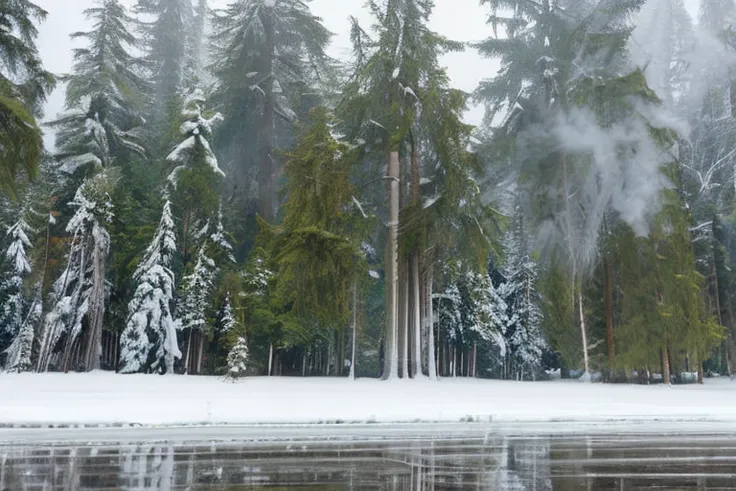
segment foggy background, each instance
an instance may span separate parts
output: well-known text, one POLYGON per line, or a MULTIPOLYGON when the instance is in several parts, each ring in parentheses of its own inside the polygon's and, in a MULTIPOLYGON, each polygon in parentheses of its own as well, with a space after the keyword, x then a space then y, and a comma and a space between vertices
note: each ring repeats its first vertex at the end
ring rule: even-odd
MULTIPOLYGON (((37 4, 49 12, 48 20, 40 26, 39 47, 46 69, 58 74, 70 71, 74 44, 68 36, 74 31, 87 30, 89 26, 84 17, 83 10, 91 6, 94 0, 34 0, 37 4)), ((478 41, 491 35, 491 28, 486 23, 489 7, 479 5, 480 0, 437 0, 430 27, 450 39, 466 42, 478 41)), ((352 15, 358 18, 365 27, 370 27, 371 18, 363 5, 365 0, 313 0, 310 4, 313 13, 323 18, 327 28, 335 34, 330 52, 332 56, 344 59, 350 56, 349 28, 348 17, 352 15)), ((465 52, 448 54, 444 59, 454 86, 469 93, 474 90, 482 79, 491 77, 498 68, 498 63, 478 57, 475 50, 470 49, 465 52)), ((50 97, 45 119, 51 119, 64 108, 64 87, 60 85, 50 97)), ((479 124, 483 116, 483 108, 470 108, 465 119, 472 124, 479 124)), ((701 0, 684 0, 693 19, 697 19, 697 14, 701 0)), ((225 6, 229 0, 210 0, 210 7, 225 6)), ((53 148, 53 135, 49 134, 47 128, 46 142, 49 149, 53 148)), ((136 0, 123 0, 131 6, 136 0)))

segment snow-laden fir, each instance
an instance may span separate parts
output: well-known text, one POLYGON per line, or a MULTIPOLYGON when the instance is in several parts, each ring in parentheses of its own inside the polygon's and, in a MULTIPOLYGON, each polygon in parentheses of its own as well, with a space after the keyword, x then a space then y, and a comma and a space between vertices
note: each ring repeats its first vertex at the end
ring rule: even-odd
POLYGON ((140 264, 134 273, 133 277, 137 284, 133 298, 128 306, 129 314, 128 321, 121 337, 121 372, 126 373, 146 371, 173 373, 175 359, 181 358, 181 353, 178 347, 175 321, 172 312, 176 289, 175 275, 172 270, 173 262, 177 249, 174 221, 171 210, 171 203, 167 200, 164 204, 161 219, 155 234, 140 264))

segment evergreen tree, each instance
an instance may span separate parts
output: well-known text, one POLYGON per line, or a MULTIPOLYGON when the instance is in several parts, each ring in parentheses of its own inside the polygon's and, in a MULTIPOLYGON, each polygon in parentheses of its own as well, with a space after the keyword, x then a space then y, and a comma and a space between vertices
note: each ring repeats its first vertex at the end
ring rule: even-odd
POLYGON ((0 156, 0 188, 7 192, 13 192, 16 176, 22 170, 30 177, 35 177, 42 155, 43 145, 41 132, 36 122, 36 118, 41 116, 46 97, 54 87, 55 80, 51 73, 44 70, 35 42, 38 35, 37 23, 46 19, 47 12, 28 0, 4 1, 0 6, 0 66, 4 67, 0 75, 0 156))
POLYGON ((178 111, 179 98, 181 98, 187 60, 188 37, 192 35, 191 28, 193 17, 191 0, 138 0, 137 11, 145 16, 152 18, 151 22, 143 24, 143 33, 147 48, 147 65, 152 74, 156 101, 152 111, 153 119, 163 122, 176 117, 177 113, 170 110, 178 111))
POLYGON ((499 293, 508 307, 506 330, 506 341, 509 373, 507 375, 522 379, 526 376, 533 378, 541 366, 546 343, 542 331, 543 314, 540 307, 541 299, 537 288, 538 266, 531 256, 521 213, 517 209, 510 227, 505 236, 503 243, 505 257, 500 273, 503 279, 498 287, 499 293))
POLYGON ((326 69, 327 59, 324 51, 330 40, 330 34, 324 27, 320 18, 313 15, 304 0, 236 0, 225 9, 217 11, 214 19, 215 39, 215 73, 218 80, 215 99, 225 116, 225 122, 220 133, 220 147, 224 161, 228 162, 241 193, 248 193, 254 180, 258 185, 258 214, 267 221, 273 222, 277 208, 277 182, 280 172, 277 148, 285 149, 283 144, 277 147, 276 134, 284 132, 284 124, 288 130, 302 112, 301 107, 309 105, 306 94, 314 91, 326 69))
POLYGON ((34 231, 22 216, 7 230, 8 246, 4 256, 5 275, 0 283, 0 296, 3 306, 0 316, 0 352, 4 351, 14 339, 18 337, 28 312, 28 303, 24 289, 24 280, 32 271, 31 264, 26 250, 32 246, 29 236, 34 231))
POLYGON ((100 364, 102 325, 105 312, 105 265, 110 246, 110 237, 106 227, 113 217, 112 204, 110 200, 111 181, 105 172, 85 181, 78 189, 70 205, 77 210, 65 228, 71 237, 66 267, 53 286, 51 309, 45 317, 37 370, 46 372, 53 363, 57 369, 66 370, 80 368, 86 370, 98 369, 100 364), (81 341, 83 348, 80 352, 81 359, 74 359, 77 346, 81 341), (61 349, 60 358, 55 357, 57 347, 61 349))
POLYGON ((571 309, 558 305, 578 318, 585 371, 590 369, 582 290, 599 257, 599 239, 604 217, 613 212, 643 235, 660 204, 660 190, 669 185, 660 172, 668 159, 666 151, 674 142, 671 134, 654 115, 659 100, 649 88, 642 72, 629 67, 625 49, 631 32, 627 18, 639 10, 644 1, 619 2, 615 1, 581 2, 550 1, 541 3, 524 0, 487 0, 492 12, 490 23, 505 26, 508 39, 490 38, 477 45, 482 55, 500 57, 502 66, 498 76, 483 82, 476 92, 477 99, 486 103, 488 124, 496 125, 493 144, 514 171, 525 200, 525 211, 539 231, 540 247, 547 260, 566 270, 571 278, 571 309), (648 175, 646 189, 640 186, 644 174, 648 175))
POLYGON ((37 285, 33 301, 31 302, 25 317, 12 343, 5 352, 7 356, 5 365, 5 369, 10 372, 27 372, 33 370, 32 357, 36 329, 40 326, 42 319, 42 314, 43 304, 40 285, 37 285))
POLYGON ((229 291, 227 292, 224 303, 218 314, 218 320, 219 332, 222 334, 227 334, 232 331, 237 325, 237 321, 234 314, 232 302, 232 297, 229 291))
POLYGON ((228 378, 236 379, 244 376, 247 374, 247 370, 249 358, 249 353, 246 339, 242 337, 239 337, 227 357, 227 363, 228 369, 227 374, 228 378))
POLYGON ((207 255, 207 244, 203 244, 199 249, 196 262, 190 273, 184 277, 183 282, 182 299, 177 308, 177 328, 181 331, 188 331, 187 353, 184 362, 184 369, 187 374, 190 368, 189 363, 192 353, 192 337, 196 331, 200 336, 206 329, 208 317, 211 307, 211 299, 214 288, 214 281, 216 273, 216 266, 214 260, 207 255))
POLYGON ((115 160, 130 152, 143 154, 144 150, 137 141, 142 120, 138 109, 142 104, 149 85, 141 78, 138 60, 129 53, 138 43, 129 29, 133 21, 119 0, 98 0, 94 7, 84 10, 93 27, 92 31, 72 33, 72 39, 85 39, 88 43, 87 47, 74 49, 74 73, 61 79, 67 83, 66 96, 66 113, 50 124, 56 130, 58 155, 66 172, 72 174, 79 170, 109 168, 115 160))
POLYGON ((504 339, 510 320, 507 315, 508 307, 500 292, 493 284, 489 275, 484 272, 467 272, 465 282, 472 305, 472 310, 467 315, 469 329, 483 341, 493 341, 500 346, 506 345, 504 339))
POLYGON ((182 140, 167 157, 167 161, 173 168, 168 177, 168 182, 173 188, 171 198, 174 211, 181 221, 180 246, 182 261, 185 267, 189 264, 191 251, 197 248, 198 235, 207 233, 204 225, 216 211, 219 200, 217 192, 224 173, 220 168, 216 157, 210 144, 213 126, 222 119, 220 113, 210 114, 205 112, 205 97, 201 90, 195 89, 186 98, 182 113, 183 122, 180 129, 182 140))
MULTIPOLYGON (((275 260, 276 268, 271 299, 275 307, 274 314, 280 317, 284 338, 280 340, 284 347, 314 343, 327 338, 333 349, 335 367, 342 367, 345 359, 345 331, 354 305, 352 294, 357 278, 365 275, 360 244, 371 222, 356 210, 354 199, 355 189, 350 180, 351 154, 347 145, 336 140, 331 130, 334 120, 324 108, 315 108, 311 114, 309 125, 305 126, 293 151, 288 154, 285 171, 287 180, 283 224, 272 228, 262 220, 259 239, 269 250, 269 256, 275 260)), ((335 375, 341 374, 341 370, 335 368, 335 375)))
POLYGON ((129 305, 129 315, 126 327, 121 337, 121 372, 128 373, 143 371, 151 371, 172 374, 174 369, 174 360, 181 357, 177 342, 176 325, 172 315, 173 302, 176 291, 174 274, 172 270, 174 258, 177 250, 174 220, 171 211, 171 203, 167 200, 164 205, 161 219, 155 235, 133 277, 137 284, 134 296, 129 305))
POLYGON ((462 44, 451 41, 428 29, 428 22, 434 3, 428 0, 392 0, 385 3, 368 2, 376 22, 375 29, 377 36, 373 38, 354 21, 352 32, 355 71, 344 90, 338 109, 346 139, 363 149, 364 168, 371 172, 367 180, 380 182, 376 175, 389 177, 389 199, 371 197, 376 201, 389 202, 388 210, 383 211, 389 226, 386 243, 386 320, 384 377, 409 376, 407 340, 412 339, 411 376, 435 375, 429 315, 435 262, 439 259, 439 251, 457 249, 487 259, 490 233, 487 227, 489 212, 480 199, 480 191, 474 181, 478 170, 466 149, 471 128, 461 122, 467 95, 451 88, 446 72, 438 61, 444 53, 462 50, 462 44), (455 241, 464 232, 469 240, 455 241), (387 173, 383 170, 388 155, 387 173), (409 312, 409 298, 414 305, 409 312))

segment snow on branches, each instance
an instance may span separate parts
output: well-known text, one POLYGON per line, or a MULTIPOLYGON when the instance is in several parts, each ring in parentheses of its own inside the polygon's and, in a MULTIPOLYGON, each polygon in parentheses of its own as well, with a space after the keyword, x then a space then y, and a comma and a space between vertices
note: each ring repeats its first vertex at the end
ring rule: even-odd
POLYGON ((171 268, 177 247, 174 220, 172 215, 170 202, 166 200, 156 233, 134 275, 137 286, 133 297, 128 306, 129 314, 127 324, 122 336, 121 361, 123 365, 122 372, 129 373, 149 370, 170 373, 174 371, 174 360, 181 357, 176 334, 176 325, 172 313, 175 290, 175 276, 171 268))

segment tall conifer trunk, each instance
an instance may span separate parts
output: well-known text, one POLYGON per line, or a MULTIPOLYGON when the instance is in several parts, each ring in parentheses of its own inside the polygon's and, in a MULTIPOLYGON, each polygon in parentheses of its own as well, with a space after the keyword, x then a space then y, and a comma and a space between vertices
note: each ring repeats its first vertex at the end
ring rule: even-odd
POLYGON ((609 381, 613 381, 615 366, 615 350, 613 324, 613 275, 610 260, 604 258, 605 281, 604 285, 605 307, 605 313, 607 337, 609 365, 609 381))
POLYGON ((387 260, 386 317, 387 327, 384 360, 384 379, 393 379, 398 377, 398 300, 398 236, 399 214, 399 187, 400 183, 399 168, 399 156, 398 151, 392 151, 389 158, 387 175, 389 182, 389 212, 388 235, 387 260))
POLYGON ((354 282, 353 286, 352 313, 352 335, 351 358, 351 362, 349 374, 349 379, 354 380, 355 379, 356 361, 356 352, 357 330, 357 307, 358 303, 357 296, 357 286, 354 282))
POLYGON ((581 285, 578 295, 578 302, 580 322, 580 326, 583 346, 584 366, 586 376, 590 376, 589 358, 588 349, 587 334, 584 315, 582 289, 581 285))
POLYGON ((408 328, 409 322, 409 308, 408 304, 409 294, 409 284, 407 280, 407 272, 409 268, 406 261, 402 260, 399 267, 398 282, 400 286, 398 311, 399 315, 398 339, 399 359, 399 366, 398 373, 399 377, 405 378, 409 378, 409 345, 410 341, 408 328))
POLYGON ((415 254, 412 263, 412 272, 413 314, 412 318, 413 328, 413 337, 412 339, 414 348, 412 362, 412 376, 416 378, 422 375, 421 356, 421 326, 420 303, 419 256, 415 254))
MULTIPOLYGON (((415 378, 422 375, 421 352, 421 324, 422 322, 420 304, 421 293, 420 274, 420 244, 415 241, 413 245, 414 249, 412 253, 411 262, 412 271, 411 276, 413 299, 413 315, 412 319, 413 329, 413 345, 414 347, 412 365, 412 374, 415 378)), ((415 213, 418 213, 420 201, 420 168, 418 144, 412 134, 411 168, 411 194, 412 206, 415 213)))

